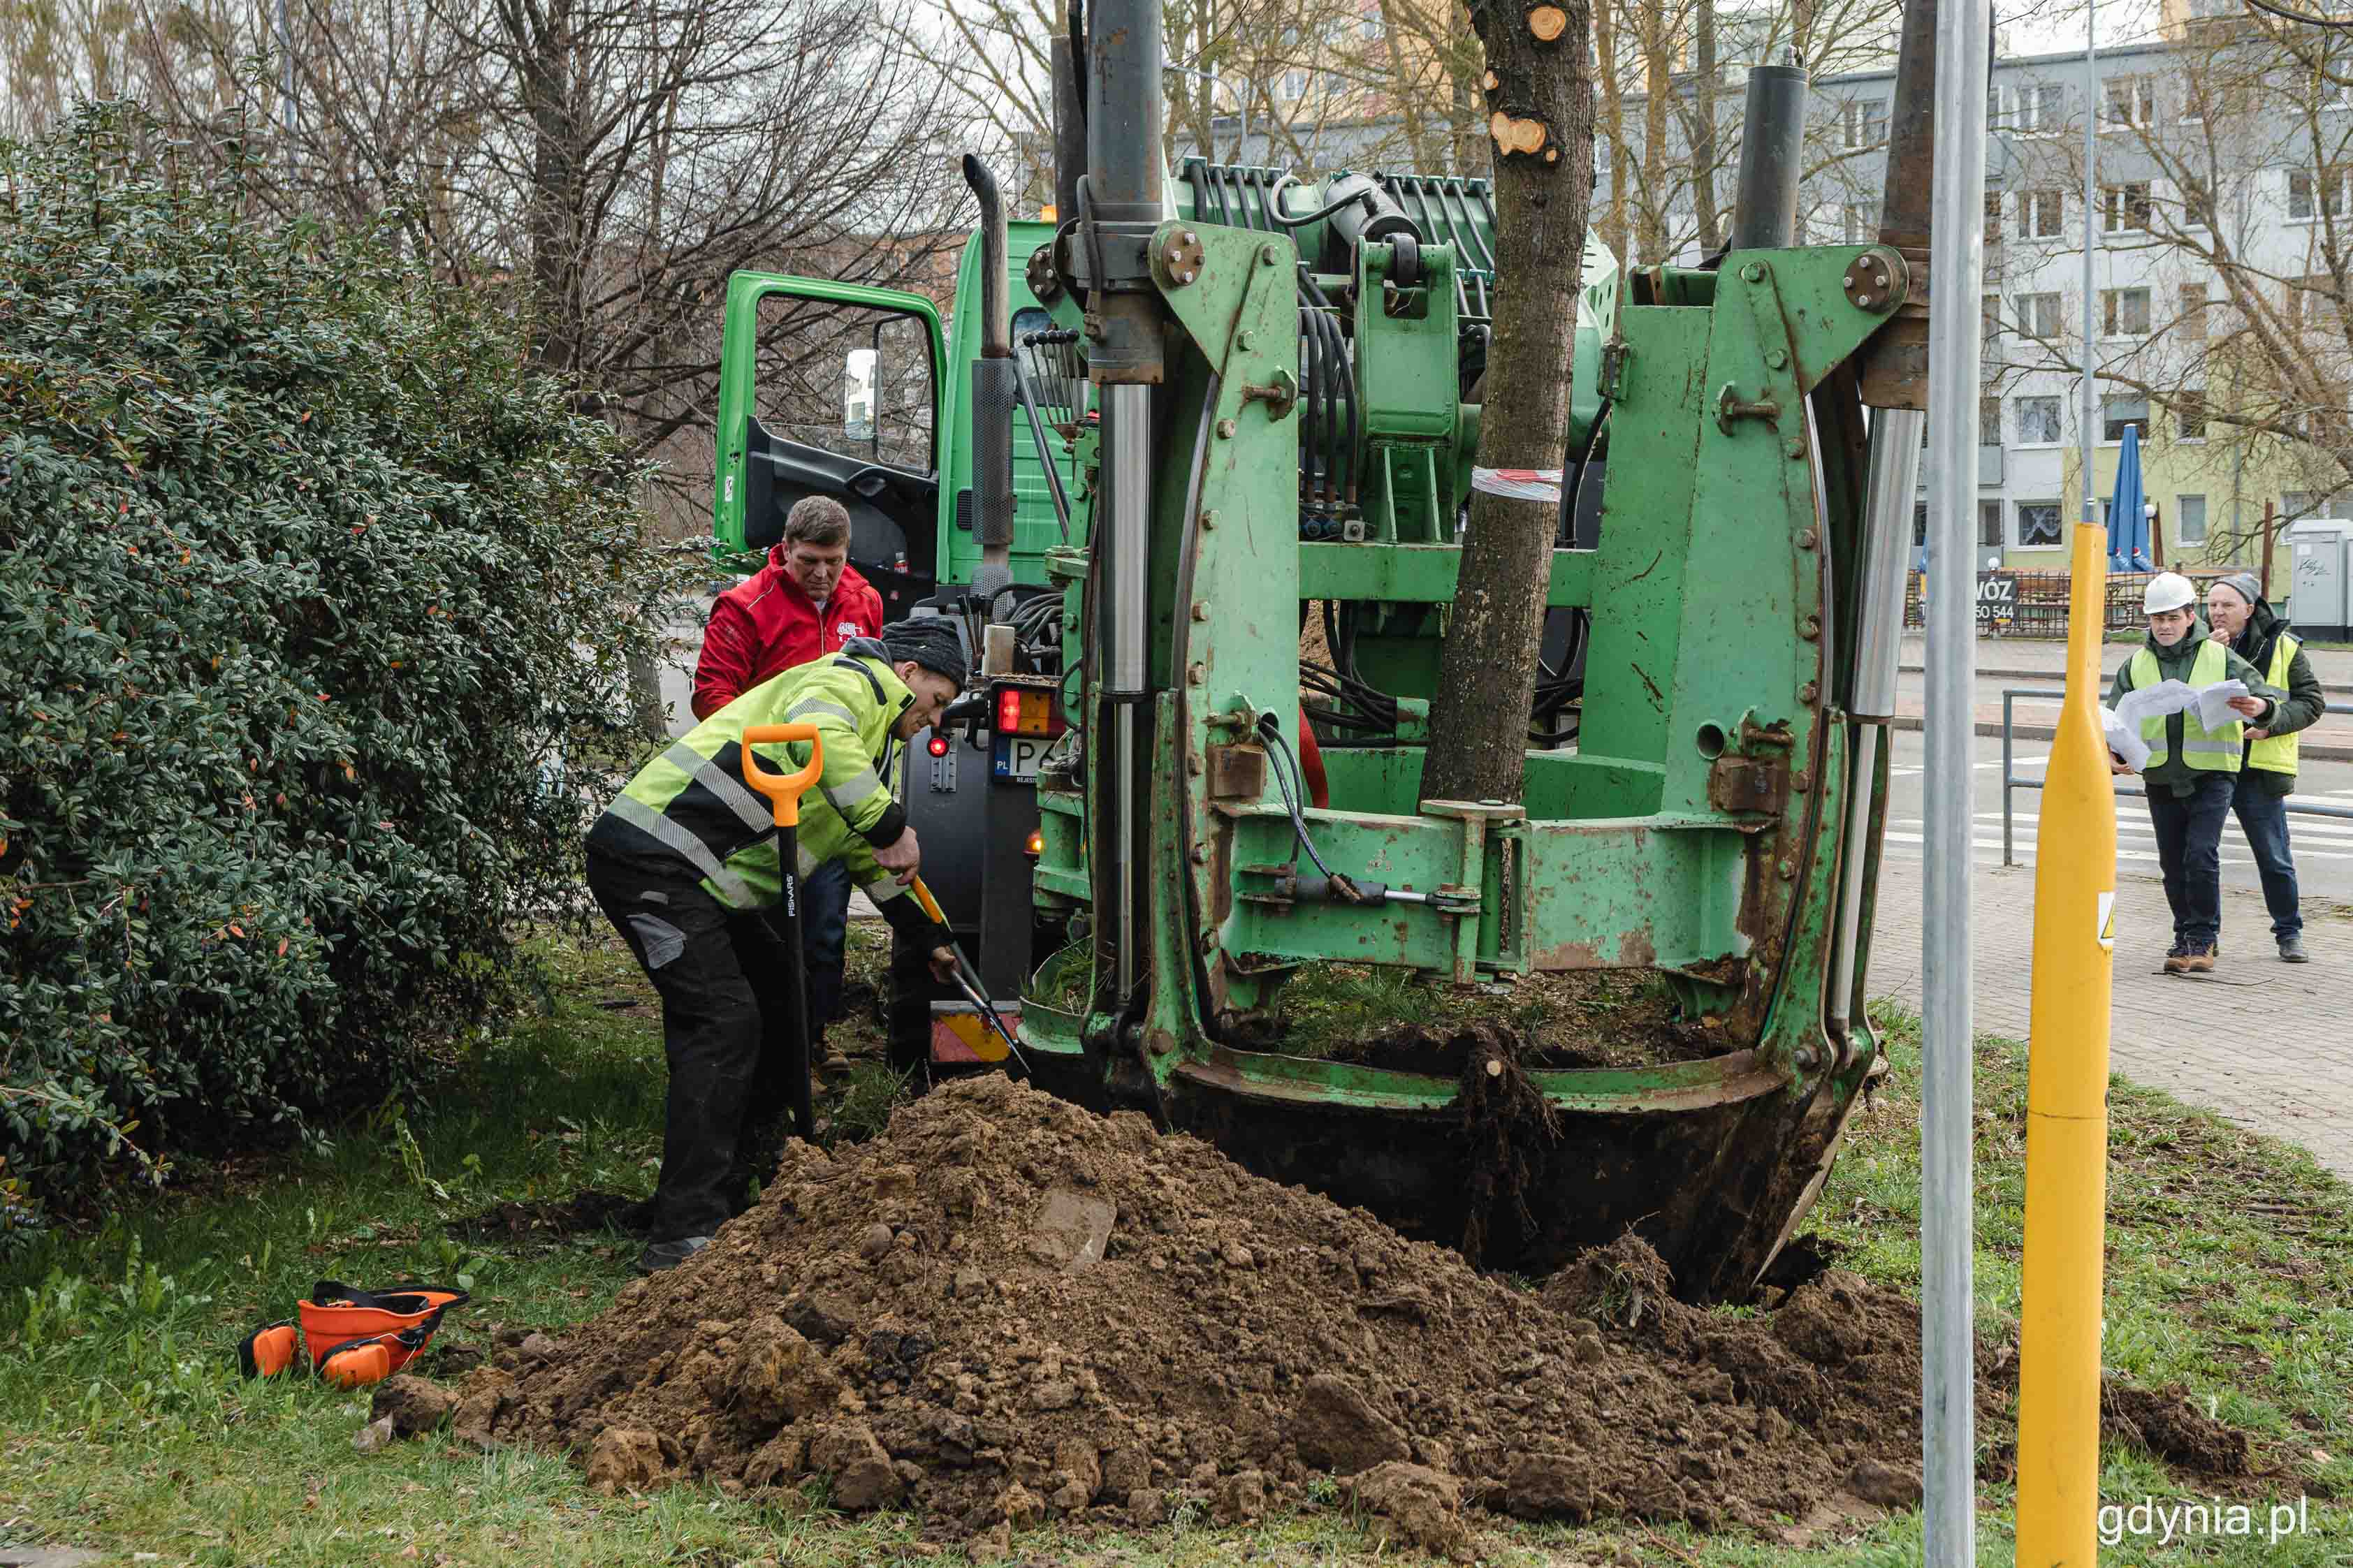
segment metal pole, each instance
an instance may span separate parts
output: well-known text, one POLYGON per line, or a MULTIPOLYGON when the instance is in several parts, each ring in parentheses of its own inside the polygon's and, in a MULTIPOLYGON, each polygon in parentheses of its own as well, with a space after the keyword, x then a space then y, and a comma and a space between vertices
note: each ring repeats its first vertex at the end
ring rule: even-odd
POLYGON ((1119 995, 1125 999, 1143 980, 1146 962, 1137 924, 1137 886, 1144 849, 1135 806, 1139 758, 1136 736, 1137 701, 1146 691, 1145 633, 1148 612, 1148 542, 1144 530, 1151 498, 1151 387, 1120 384, 1103 388, 1102 433, 1108 524, 1097 530, 1097 548, 1103 552, 1103 578, 1110 613, 1105 617, 1108 645, 1103 689, 1113 700, 1114 833, 1118 834, 1116 942, 1119 995))
MULTIPOLYGON (((2093 467, 2096 405, 2094 357, 2095 295, 2096 130, 2100 105, 2100 86, 2093 29, 2097 0, 2086 0, 2086 36, 2085 49, 2087 100, 2084 143, 2084 222, 2081 418, 2079 443, 2084 522, 2096 527, 2100 521, 2093 467)), ((2123 520, 2121 537, 2113 527, 2108 535, 2111 559, 2117 553, 2120 541, 2127 567, 2133 541, 2133 520, 2123 520)))
POLYGON ((1806 71, 1794 66, 1764 64, 1752 67, 1748 76, 1729 247, 1732 250, 1778 248, 1794 243, 1809 80, 1806 71))
POLYGON ((2002 864, 2006 868, 2013 865, 2012 790, 2013 781, 2013 752, 2012 729, 2015 691, 2006 688, 2003 693, 2002 757, 2002 864))
POLYGON ((1970 879, 1973 865, 1974 536, 1980 359, 1985 106, 1990 20, 1987 0, 1940 0, 1936 23, 1936 97, 1941 110, 1933 176, 1929 376, 1928 542, 1938 590, 1930 607, 1926 652, 1923 1059, 1924 1557, 1931 1568, 1968 1568, 1974 1562, 1974 1452, 1972 1111, 1973 1042, 1970 879))
POLYGON ((1854 722, 1841 898, 1827 1014, 1842 1068, 1856 1056, 1856 1039, 1850 1025, 1869 822, 1876 795, 1877 753, 1883 730, 1895 710, 1910 520, 1919 473, 1925 414, 1909 408, 1875 409, 1867 455, 1864 527, 1859 583, 1862 595, 1850 714, 1854 722))
POLYGON ((1098 386, 1104 493, 1093 531, 1104 591, 1097 635, 1103 652, 1101 699, 1111 710, 1112 824, 1109 836, 1095 828, 1099 864, 1109 859, 1119 907, 1113 920, 1121 999, 1131 997, 1149 970, 1136 913, 1140 873, 1148 847, 1137 805, 1144 752, 1139 705, 1149 695, 1146 657, 1153 468, 1152 386, 1164 379, 1163 312, 1145 252, 1163 215, 1163 42, 1158 0, 1098 0, 1092 16, 1087 121, 1087 217, 1078 239, 1090 292, 1090 376, 1098 386))

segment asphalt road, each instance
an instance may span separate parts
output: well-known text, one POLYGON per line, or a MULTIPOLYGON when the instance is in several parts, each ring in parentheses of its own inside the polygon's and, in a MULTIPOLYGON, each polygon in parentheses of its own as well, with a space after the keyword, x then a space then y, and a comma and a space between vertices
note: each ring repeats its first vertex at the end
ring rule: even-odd
MULTIPOLYGON (((2310 915, 2313 900, 2353 906, 2353 816, 2333 818, 2290 816, 2290 832, 2302 896, 2310 915)), ((1887 854, 1918 862, 1923 835, 1923 736, 1915 731, 1894 731, 1891 754, 1893 795, 1887 836, 1887 854)), ((1999 737, 1974 737, 1974 843, 1978 865, 2002 865, 2001 742, 1999 737)), ((2160 871, 2146 805, 2137 797, 2118 798, 2118 868, 2120 875, 2157 878, 2160 871)), ((2305 762, 2291 805, 2313 804, 2353 811, 2353 763, 2305 762)), ((2032 865, 2041 806, 2040 790, 2021 788, 2012 794, 2014 859, 2019 865, 2032 865)), ((2221 870, 2226 885, 2252 889, 2261 887, 2242 834, 2234 820, 2224 830, 2221 870)), ((2050 749, 2046 742, 2018 742, 2015 748, 2017 776, 2039 780, 2050 749)))

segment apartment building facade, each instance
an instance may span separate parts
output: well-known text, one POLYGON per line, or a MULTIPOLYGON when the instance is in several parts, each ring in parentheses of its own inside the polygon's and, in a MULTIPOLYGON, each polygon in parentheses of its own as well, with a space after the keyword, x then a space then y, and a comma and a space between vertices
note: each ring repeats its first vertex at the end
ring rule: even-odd
MULTIPOLYGON (((2094 68, 2078 52, 1997 59, 1990 77, 1983 222, 1985 266, 1978 536, 1983 565, 2064 568, 2068 523, 2084 514, 2080 450, 2084 352, 2084 119, 2097 115, 2092 238, 2093 495, 2110 494, 2126 426, 2139 427, 2146 494, 2160 508, 2159 531, 2168 565, 2261 564, 2267 519, 2353 516, 2345 458, 2352 354, 2342 304, 2353 247, 2353 54, 2331 38, 2298 56, 2229 16, 2204 25, 2185 12, 2158 42, 2101 51, 2094 68)), ((1801 212, 1809 243, 1865 243, 1876 237, 1893 66, 1818 79, 1801 212)), ((1669 260, 1691 261, 1701 247, 1685 237, 1669 260)), ((2285 544, 2274 539, 2274 565, 2284 567, 2285 544)))

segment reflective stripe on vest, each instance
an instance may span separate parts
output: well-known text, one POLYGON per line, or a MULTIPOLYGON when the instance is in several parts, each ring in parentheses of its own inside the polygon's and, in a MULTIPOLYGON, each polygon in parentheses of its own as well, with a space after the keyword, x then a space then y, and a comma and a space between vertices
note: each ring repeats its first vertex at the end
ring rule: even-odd
MULTIPOLYGON (((2300 734, 2293 733, 2253 742, 2247 749, 2246 764, 2249 768, 2263 769, 2294 775, 2298 772, 2300 734)), ((2273 656, 2264 678, 2268 684, 2281 691, 2288 690, 2288 672, 2301 644, 2292 634, 2283 631, 2274 642, 2273 656)))
MULTIPOLYGON (((2202 725, 2194 704, 2176 716, 2155 716, 2142 721, 2141 734, 2151 749, 2143 773, 2171 761, 2168 729, 2172 718, 2178 717, 2182 726, 2181 763, 2193 770, 2235 773, 2241 770, 2244 723, 2237 720, 2211 731, 2202 725)), ((2202 689, 2226 678, 2229 658, 2221 645, 2209 640, 2199 645, 2187 684, 2202 689)), ((2162 680, 2155 657, 2145 645, 2131 660, 2132 689, 2143 689, 2162 680)))

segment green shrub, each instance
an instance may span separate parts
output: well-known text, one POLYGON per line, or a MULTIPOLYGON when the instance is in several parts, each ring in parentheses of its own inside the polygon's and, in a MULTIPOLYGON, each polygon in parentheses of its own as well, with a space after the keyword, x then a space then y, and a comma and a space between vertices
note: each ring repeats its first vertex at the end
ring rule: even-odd
POLYGON ((142 151, 151 129, 125 106, 92 108, 56 138, 0 153, 0 1176, 52 1189, 132 1142, 144 1153, 301 1127, 412 1087, 425 1045, 467 1020, 508 958, 502 928, 571 883, 579 835, 602 787, 568 762, 630 752, 625 658, 654 621, 673 571, 642 544, 634 500, 642 479, 604 424, 574 414, 562 386, 525 374, 517 329, 491 302, 455 296, 377 240, 258 217, 238 163, 196 185, 167 180, 142 151))

